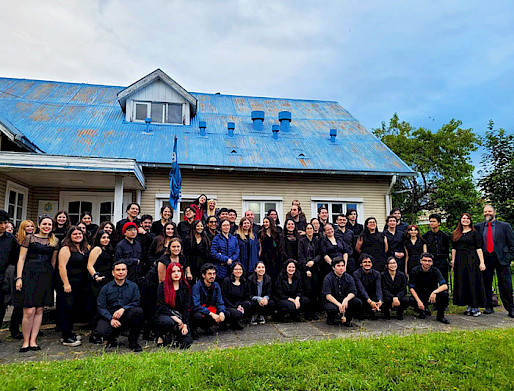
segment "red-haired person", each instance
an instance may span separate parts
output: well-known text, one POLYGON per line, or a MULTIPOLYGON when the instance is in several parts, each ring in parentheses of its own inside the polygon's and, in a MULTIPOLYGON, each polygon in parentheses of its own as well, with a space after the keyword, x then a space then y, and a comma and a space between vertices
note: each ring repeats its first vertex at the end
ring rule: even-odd
POLYGON ((165 280, 158 285, 157 296, 158 304, 155 319, 155 327, 159 335, 163 339, 163 343, 158 345, 167 345, 171 340, 175 339, 181 349, 186 349, 190 347, 193 342, 189 326, 189 316, 191 304, 191 289, 185 278, 184 271, 182 265, 176 262, 171 262, 167 267, 165 280))

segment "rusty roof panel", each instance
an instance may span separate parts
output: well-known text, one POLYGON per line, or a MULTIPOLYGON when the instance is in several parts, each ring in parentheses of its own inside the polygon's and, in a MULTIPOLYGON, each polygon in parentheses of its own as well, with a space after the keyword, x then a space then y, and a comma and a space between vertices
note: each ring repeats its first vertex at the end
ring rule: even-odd
POLYGON ((189 125, 177 125, 147 124, 126 122, 116 96, 125 87, 0 78, 0 120, 6 124, 11 124, 29 140, 46 153, 75 156, 93 156, 117 158, 132 158, 141 163, 170 164, 174 137, 178 135, 178 160, 182 165, 254 169, 305 170, 383 174, 412 174, 411 170, 343 108, 337 102, 195 93, 191 93, 198 101, 198 112, 189 125), (272 125, 279 125, 278 113, 282 111, 290 111, 292 119, 289 131, 279 131, 277 140, 272 137, 272 125), (255 109, 266 112, 262 132, 253 128, 251 114, 255 109), (206 136, 199 136, 199 121, 207 122, 206 136), (227 122, 235 122, 234 137, 228 135, 227 122), (338 129, 335 142, 330 141, 329 129, 338 129))

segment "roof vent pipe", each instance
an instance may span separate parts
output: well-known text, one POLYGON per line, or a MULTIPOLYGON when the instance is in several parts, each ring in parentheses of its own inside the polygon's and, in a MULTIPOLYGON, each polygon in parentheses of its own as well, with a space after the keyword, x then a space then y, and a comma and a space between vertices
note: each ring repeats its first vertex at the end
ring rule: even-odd
POLYGON ((253 125, 254 130, 261 131, 263 130, 263 123, 265 115, 264 111, 252 111, 251 114, 253 125))
POLYGON ((145 119, 146 127, 146 132, 149 133, 150 131, 149 127, 151 122, 151 118, 150 117, 146 117, 145 119))
POLYGON ((206 136, 206 122, 204 121, 199 121, 200 135, 201 136, 206 136))
POLYGON ((280 126, 278 125, 272 125, 273 138, 276 139, 278 139, 278 133, 280 129, 280 126))
POLYGON ((227 124, 228 132, 228 136, 230 137, 234 137, 235 122, 228 122, 227 124))
POLYGON ((291 114, 291 112, 287 111, 282 111, 278 113, 278 118, 280 122, 280 130, 286 132, 290 130, 291 114))
POLYGON ((335 143, 337 134, 337 129, 330 129, 330 141, 334 143, 335 143))

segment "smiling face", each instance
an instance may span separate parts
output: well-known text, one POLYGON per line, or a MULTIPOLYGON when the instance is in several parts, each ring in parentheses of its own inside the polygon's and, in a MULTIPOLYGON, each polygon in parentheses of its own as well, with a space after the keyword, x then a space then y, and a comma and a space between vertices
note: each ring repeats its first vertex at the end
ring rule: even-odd
POLYGON ((132 219, 138 218, 137 217, 139 213, 139 209, 138 205, 134 204, 132 204, 128 210, 127 213, 132 219))
POLYGON ((228 220, 232 223, 234 223, 235 222, 237 218, 237 214, 234 212, 229 212, 228 215, 228 220))
POLYGON ((81 222, 85 224, 86 226, 90 225, 92 221, 91 216, 86 214, 82 217, 81 222))
POLYGON ((255 271, 257 275, 262 277, 265 273, 266 269, 264 264, 262 263, 258 263, 255 268, 255 271))
POLYGON ((44 218, 40 223, 38 227, 39 227, 40 232, 45 235, 47 235, 51 233, 53 227, 53 223, 52 219, 48 218, 44 218))
POLYGON ((431 258, 427 257, 423 257, 420 261, 423 271, 427 272, 432 266, 433 265, 433 261, 431 258))
POLYGON ((361 262, 362 269, 365 271, 367 271, 371 270, 372 266, 372 262, 370 258, 364 258, 361 262))
POLYGON ((268 219, 266 218, 263 219, 263 223, 262 225, 264 229, 268 229, 270 227, 270 223, 268 219))
POLYGON ((395 210, 392 214, 392 216, 393 216, 399 221, 400 221, 402 216, 400 211, 399 210, 395 210))
POLYGON ((110 224, 106 224, 103 229, 107 232, 107 233, 112 234, 114 230, 114 227, 109 223, 110 224))
POLYGON ((199 222, 196 226, 195 233, 201 234, 204 230, 204 226, 203 223, 199 222))
POLYGON ((340 216, 337 217, 336 222, 339 228, 344 228, 347 222, 347 220, 345 216, 340 215, 340 216))
POLYGON ((189 207, 185 209, 184 213, 185 217, 189 220, 193 219, 195 215, 195 212, 189 207))
POLYGON ((113 271, 112 273, 114 278, 117 282, 121 282, 126 279, 127 273, 127 266, 124 264, 119 264, 115 266, 113 271))
POLYGON ((496 212, 492 206, 488 205, 486 205, 483 210, 483 215, 486 222, 490 222, 494 220, 496 215, 496 212))
POLYGON ((166 226, 166 236, 169 237, 173 237, 174 235, 175 229, 173 225, 170 224, 166 226))
POLYGON ((216 201, 214 200, 210 200, 208 203, 208 208, 209 210, 214 211, 216 207, 216 201))
POLYGON ((470 218, 466 215, 463 215, 460 220, 462 226, 465 227, 469 227, 471 223, 471 222, 470 218))
POLYGON ((181 251, 181 243, 177 241, 175 241, 170 244, 170 251, 172 256, 176 257, 180 255, 181 251))
POLYGON ((392 271, 396 271, 398 266, 397 263, 396 259, 392 258, 393 259, 390 259, 387 265, 388 270, 392 271))
POLYGON ((243 269, 241 265, 235 265, 233 269, 233 274, 236 278, 240 278, 243 274, 243 269))
POLYGON ((333 237, 334 235, 334 228, 329 224, 328 223, 325 227, 324 231, 326 236, 329 238, 333 237))
POLYGON ((145 231, 149 231, 150 230, 152 225, 152 221, 150 219, 146 219, 141 222, 141 226, 145 231))
POLYGON ((321 209, 319 212, 319 218, 323 220, 324 221, 328 219, 328 210, 326 209, 321 209))
POLYGON ((82 230, 85 235, 86 231, 86 227, 84 223, 80 222, 81 223, 77 224, 77 227, 82 230))
POLYGON ((34 223, 33 225, 30 221, 29 224, 28 222, 25 228, 25 233, 27 234, 31 234, 35 232, 35 230, 34 223))
POLYGON ((217 227, 217 219, 213 217, 210 217, 208 220, 208 227, 211 231, 215 231, 217 227))
POLYGON ((397 225, 397 221, 395 217, 390 217, 387 222, 388 227, 392 230, 394 230, 395 229, 397 225))
POLYGON ((288 220, 286 224, 286 230, 290 232, 293 232, 295 228, 295 223, 293 221, 289 220, 288 220))
POLYGON ((170 208, 169 207, 165 207, 161 215, 164 220, 167 220, 171 218, 172 213, 170 208))
POLYGON ((228 234, 230 231, 230 222, 227 220, 225 220, 221 225, 221 230, 224 234, 228 234))
POLYGON ((371 231, 372 231, 376 230, 377 226, 377 223, 375 219, 371 219, 368 221, 367 228, 371 231))
POLYGON ((247 219, 245 219, 242 224, 242 227, 244 231, 249 231, 251 228, 251 222, 247 219))
POLYGON ((299 214, 298 206, 296 205, 292 205, 290 211, 291 216, 294 218, 298 216, 299 214))
POLYGON ((314 228, 313 228, 312 224, 308 224, 305 229, 305 231, 306 235, 310 237, 313 236, 314 232, 314 228))
POLYGON ((312 223, 315 232, 318 232, 320 228, 320 224, 318 220, 317 219, 313 219, 315 220, 312 220, 311 225, 312 223))
POLYGON ((286 267, 286 271, 289 276, 292 276, 296 271, 296 267, 294 263, 293 262, 289 262, 286 267))
POLYGON ((275 221, 276 221, 278 217, 277 212, 273 210, 274 211, 270 211, 269 216, 270 217, 275 221))
POLYGON ((79 229, 77 229, 73 231, 70 236, 71 240, 74 244, 79 244, 82 242, 83 238, 83 232, 79 229))
POLYGON ((252 223, 253 223, 255 216, 254 212, 250 210, 249 210, 245 212, 245 217, 249 218, 252 223))
POLYGON ((128 239, 135 239, 137 235, 137 228, 131 226, 127 228, 125 232, 125 237, 128 239))
POLYGON ((56 216, 56 220, 58 225, 63 226, 65 225, 67 221, 67 217, 65 213, 62 213, 56 216))
POLYGON ((411 238, 417 237, 417 236, 419 232, 417 228, 415 227, 411 227, 408 231, 409 234, 411 238))
POLYGON ((100 239, 100 245, 105 247, 106 245, 107 247, 110 242, 110 237, 108 233, 104 233, 100 239))
POLYGON ((204 283, 209 285, 213 283, 215 281, 216 275, 216 270, 214 269, 208 269, 202 276, 204 280, 204 283))

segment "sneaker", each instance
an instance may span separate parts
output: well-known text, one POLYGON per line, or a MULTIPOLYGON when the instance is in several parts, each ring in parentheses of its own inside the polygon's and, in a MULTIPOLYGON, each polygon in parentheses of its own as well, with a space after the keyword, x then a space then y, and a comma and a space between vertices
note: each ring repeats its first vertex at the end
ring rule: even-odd
POLYGON ((487 315, 492 314, 494 313, 494 309, 492 308, 485 308, 484 312, 483 313, 487 315))
POLYGON ((259 315, 258 320, 257 320, 259 324, 265 324, 266 322, 266 320, 264 316, 263 315, 259 315))
POLYGON ((477 317, 481 315, 482 313, 478 310, 474 311, 473 310, 472 315, 473 317, 477 317))
POLYGON ((65 346, 74 347, 79 346, 81 345, 81 341, 78 340, 73 338, 67 338, 62 340, 62 345, 65 346))
POLYGON ((258 322, 255 316, 252 316, 251 319, 250 324, 253 325, 257 325, 258 323, 258 322))
POLYGON ((101 344, 103 341, 103 339, 99 336, 95 334, 91 334, 89 338, 89 342, 93 344, 101 344))

